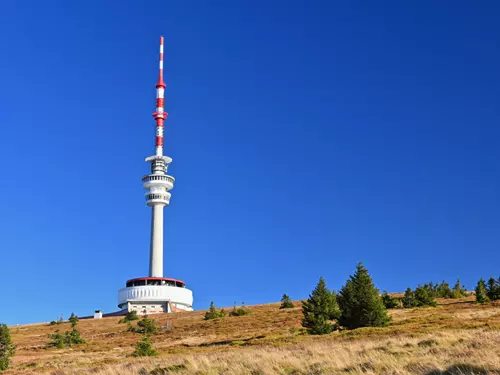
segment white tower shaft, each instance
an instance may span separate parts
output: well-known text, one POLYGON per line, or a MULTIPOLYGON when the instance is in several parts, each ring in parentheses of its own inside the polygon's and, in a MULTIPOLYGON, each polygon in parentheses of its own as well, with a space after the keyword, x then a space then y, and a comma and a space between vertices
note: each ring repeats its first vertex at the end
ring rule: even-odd
POLYGON ((154 204, 152 207, 151 240, 150 249, 150 262, 149 277, 163 277, 163 205, 154 204))

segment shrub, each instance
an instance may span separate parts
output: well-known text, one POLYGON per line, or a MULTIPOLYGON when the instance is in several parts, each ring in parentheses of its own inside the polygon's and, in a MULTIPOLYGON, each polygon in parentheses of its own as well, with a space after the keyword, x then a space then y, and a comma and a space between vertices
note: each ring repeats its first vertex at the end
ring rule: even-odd
POLYGON ((158 328, 156 321, 150 318, 146 315, 144 315, 142 319, 137 323, 137 327, 135 331, 135 332, 145 334, 154 334, 157 332, 158 328))
POLYGON ((54 347, 61 349, 72 346, 87 343, 76 328, 78 322, 78 318, 73 313, 69 320, 72 325, 72 331, 67 331, 63 334, 58 330, 53 334, 49 334, 49 337, 52 341, 47 344, 47 348, 54 347))
POLYGON ((137 311, 133 310, 135 311, 130 311, 125 314, 124 318, 123 318, 119 321, 120 325, 122 323, 127 323, 136 320, 140 319, 139 318, 137 314, 137 311))
POLYGON ((390 309, 397 308, 400 306, 400 303, 398 299, 393 297, 386 292, 388 291, 384 291, 381 298, 384 305, 386 309, 390 309))
POLYGON ((69 319, 69 321, 71 324, 72 328, 75 328, 78 322, 79 321, 77 316, 73 313, 72 313, 69 319))
POLYGON ((205 314, 204 319, 206 320, 210 320, 225 317, 226 315, 226 311, 225 313, 224 309, 218 310, 217 309, 213 301, 212 301, 209 309, 205 314))
POLYGON ((0 324, 0 371, 7 370, 11 363, 11 359, 15 353, 15 347, 12 342, 10 331, 6 324, 0 324))
POLYGON ((447 282, 443 280, 442 282, 436 289, 435 297, 444 298, 453 298, 453 292, 447 282))
POLYGON ((497 281, 492 276, 488 281, 487 294, 488 298, 492 301, 494 301, 500 299, 500 277, 497 281))
POLYGON ((466 296, 467 294, 465 287, 462 286, 459 279, 457 279, 452 292, 452 298, 461 298, 466 296))
POLYGON ((417 306, 417 303, 415 298, 415 294, 411 288, 407 288, 407 289, 402 300, 403 307, 406 308, 412 308, 417 306))
POLYGON ((78 330, 74 327, 71 331, 66 331, 65 334, 65 341, 67 346, 70 347, 73 345, 85 344, 86 342, 83 338, 78 330))
POLYGON ((483 278, 481 278, 478 282, 475 291, 476 302, 479 303, 484 303, 489 301, 489 299, 487 293, 487 289, 486 284, 483 278))
POLYGON ((135 349, 132 355, 136 357, 151 356, 156 356, 157 352, 151 343, 150 339, 148 335, 145 335, 142 339, 137 342, 134 346, 135 349))
POLYGON ((61 349, 65 348, 66 346, 66 339, 64 334, 60 333, 60 331, 56 330, 54 334, 49 334, 48 336, 52 341, 47 344, 47 348, 54 347, 61 349))
POLYGON ((250 314, 250 310, 246 309, 243 304, 243 306, 238 308, 235 305, 230 313, 229 316, 245 316, 250 314))
POLYGON ((302 326, 307 329, 307 332, 311 334, 327 334, 333 331, 334 327, 330 320, 338 319, 340 315, 340 311, 337 303, 336 296, 334 293, 327 289, 326 283, 323 277, 320 277, 318 284, 312 292, 307 301, 302 303, 302 309, 303 315, 302 326))
POLYGON ((291 308, 295 307, 291 299, 287 294, 283 294, 282 298, 281 299, 281 304, 280 309, 284 309, 291 308))
POLYGON ((416 288, 414 294, 417 308, 418 307, 425 307, 429 306, 433 307, 436 306, 435 296, 432 290, 430 289, 428 284, 423 285, 425 286, 420 286, 420 285, 416 288))
POLYGON ((347 281, 339 293, 338 301, 341 312, 339 322, 341 325, 351 329, 362 327, 380 327, 387 326, 391 318, 387 315, 387 311, 379 296, 379 290, 375 288, 372 279, 367 270, 360 262, 355 272, 347 281))

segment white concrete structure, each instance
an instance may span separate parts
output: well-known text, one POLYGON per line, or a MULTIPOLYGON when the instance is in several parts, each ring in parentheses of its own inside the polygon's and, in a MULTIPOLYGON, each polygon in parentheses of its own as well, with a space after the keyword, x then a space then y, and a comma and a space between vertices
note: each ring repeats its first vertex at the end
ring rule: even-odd
POLYGON ((118 305, 121 309, 141 313, 155 313, 181 311, 192 311, 193 297, 192 291, 185 288, 185 283, 179 280, 163 277, 163 219, 164 207, 170 204, 170 191, 173 187, 175 179, 167 174, 168 165, 172 162, 171 158, 163 155, 163 145, 164 123, 168 115, 164 110, 164 91, 166 86, 163 80, 163 36, 160 40, 160 61, 159 78, 156 87, 157 94, 156 99, 156 111, 152 114, 156 121, 156 154, 145 159, 151 164, 151 173, 142 178, 143 186, 147 191, 145 195, 147 205, 152 207, 149 277, 138 278, 127 281, 126 287, 119 290, 118 305))
POLYGON ((98 310, 97 309, 94 313, 94 319, 102 319, 103 316, 102 311, 98 310))

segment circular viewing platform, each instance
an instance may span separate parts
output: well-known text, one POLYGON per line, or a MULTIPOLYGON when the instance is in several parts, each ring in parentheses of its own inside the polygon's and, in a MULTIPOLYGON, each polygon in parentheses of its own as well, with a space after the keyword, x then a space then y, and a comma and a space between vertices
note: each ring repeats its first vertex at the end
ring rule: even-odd
POLYGON ((129 311, 136 311, 141 314, 148 314, 172 312, 185 311, 192 311, 193 297, 192 291, 188 289, 183 281, 171 278, 147 277, 141 277, 128 280, 125 288, 120 289, 118 293, 118 306, 122 309, 129 311))

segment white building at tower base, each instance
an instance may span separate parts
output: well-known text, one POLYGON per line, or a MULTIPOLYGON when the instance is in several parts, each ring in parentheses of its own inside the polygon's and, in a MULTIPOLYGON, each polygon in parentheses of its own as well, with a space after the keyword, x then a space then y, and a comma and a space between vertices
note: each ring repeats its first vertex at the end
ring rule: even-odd
POLYGON ((193 311, 192 305, 193 303, 193 294, 191 290, 186 288, 184 281, 169 278, 149 277, 128 280, 125 288, 120 289, 118 293, 118 307, 127 312, 135 311, 139 314, 147 314, 164 313, 188 311, 193 311))

